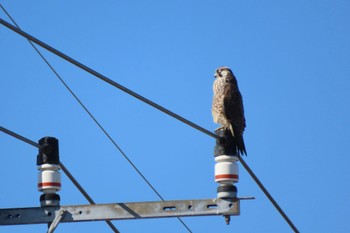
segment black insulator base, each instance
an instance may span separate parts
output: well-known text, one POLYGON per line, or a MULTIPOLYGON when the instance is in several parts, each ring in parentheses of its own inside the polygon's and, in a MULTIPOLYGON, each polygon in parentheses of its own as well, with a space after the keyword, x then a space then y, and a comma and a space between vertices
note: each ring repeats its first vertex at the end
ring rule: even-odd
POLYGON ((59 206, 60 204, 60 196, 58 194, 52 193, 48 193, 50 194, 42 194, 40 197, 40 203, 42 207, 45 206, 59 206))
POLYGON ((233 199, 237 198, 237 187, 233 185, 220 185, 217 189, 218 198, 225 199, 233 199))
POLYGON ((237 156, 238 154, 237 149, 236 142, 230 130, 225 128, 220 128, 216 130, 215 131, 215 132, 217 135, 221 137, 221 138, 216 140, 216 144, 214 148, 214 156, 227 155, 237 156))

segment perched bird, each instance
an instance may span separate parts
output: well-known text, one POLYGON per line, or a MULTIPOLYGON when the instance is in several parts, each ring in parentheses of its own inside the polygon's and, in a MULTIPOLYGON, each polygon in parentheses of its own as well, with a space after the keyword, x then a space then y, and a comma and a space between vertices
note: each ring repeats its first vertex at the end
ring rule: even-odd
POLYGON ((215 73, 215 79, 213 87, 214 97, 213 95, 212 110, 213 121, 221 125, 219 129, 224 128, 230 130, 235 141, 236 150, 239 155, 247 154, 243 138, 243 133, 246 126, 244 114, 244 110, 242 98, 241 94, 238 88, 237 81, 235 77, 230 68, 224 66, 218 68, 215 73))

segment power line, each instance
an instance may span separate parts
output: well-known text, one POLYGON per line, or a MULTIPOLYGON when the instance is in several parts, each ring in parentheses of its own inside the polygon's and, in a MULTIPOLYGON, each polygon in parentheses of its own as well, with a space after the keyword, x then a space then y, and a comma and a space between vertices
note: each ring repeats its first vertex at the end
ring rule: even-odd
MULTIPOLYGON (((61 161, 60 164, 59 164, 62 170, 72 182, 78 189, 82 194, 89 202, 91 204, 96 204, 94 201, 83 188, 73 176, 64 165, 63 165, 61 161)), ((119 231, 110 220, 105 220, 105 221, 110 228, 116 233, 119 233, 119 231)))
POLYGON ((259 187, 267 197, 281 215, 289 225, 294 231, 295 233, 299 233, 299 231, 293 223, 279 205, 274 199, 271 195, 258 178, 254 173, 243 159, 241 156, 237 156, 239 161, 251 176, 255 182, 256 182, 259 187))
POLYGON ((43 147, 37 143, 33 141, 29 140, 29 139, 22 136, 1 126, 0 127, 0 131, 1 131, 5 133, 22 141, 33 146, 38 148, 39 149, 43 149, 43 147))
MULTIPOLYGON (((58 73, 49 62, 43 55, 29 39, 28 40, 28 41, 33 48, 43 60, 46 63, 56 76, 70 93, 79 104, 86 112, 107 137, 129 163, 134 169, 148 185, 162 201, 166 201, 165 200, 162 196, 150 182, 142 173, 136 166, 128 157, 125 153, 115 141, 98 121, 73 91, 58 73)), ((0 6, 5 13, 10 19, 19 30, 21 28, 20 27, 2 5, 0 3, 0 6)), ((181 223, 188 231, 188 232, 192 232, 190 228, 185 224, 181 218, 177 218, 181 223)), ((95 204, 90 197, 89 198, 86 192, 83 193, 84 196, 89 200, 91 204, 95 204), (84 195, 84 193, 86 193, 87 196, 84 195)), ((111 227, 116 229, 113 224, 109 221, 106 223, 113 226, 114 227, 111 227)), ((62 170, 65 169, 64 165, 62 170)), ((69 173, 69 172, 67 171, 68 172, 67 177, 69 173)), ((80 186, 78 183, 76 184, 80 186)), ((74 184, 73 180, 72 181, 74 184)))
MULTIPOLYGON (((25 32, 14 27, 10 24, 0 18, 0 23, 2 24, 11 30, 17 33, 31 41, 71 63, 80 68, 91 74, 115 87, 150 105, 155 108, 171 116, 196 129, 216 139, 221 140, 219 136, 209 131, 186 119, 157 104, 150 100, 132 91, 110 79, 94 70, 86 66, 52 47, 25 32)), ((272 197, 254 173, 245 162, 242 157, 239 156, 239 159, 242 164, 247 170, 247 171, 251 176, 277 210, 295 232, 299 232, 295 226, 275 200, 272 197)))
MULTIPOLYGON (((85 190, 74 177, 64 165, 61 161, 59 164, 62 170, 76 187, 89 202, 91 204, 96 204, 93 200, 85 190)), ((44 149, 41 145, 27 138, 20 135, 1 126, 0 127, 0 131, 1 131, 9 135, 22 141, 39 149, 44 149)), ((114 226, 112 222, 108 220, 105 221, 115 233, 120 233, 118 229, 114 226)), ((1 3, 0 5, 1 7, 1 3)))
POLYGON ((136 98, 167 114, 200 131, 206 134, 215 138, 220 139, 220 137, 215 134, 196 124, 167 109, 148 99, 138 94, 116 82, 110 79, 98 72, 81 63, 74 59, 43 42, 34 37, 18 28, 17 28, 0 18, 0 23, 10 29, 42 47, 69 62, 91 74, 100 79, 119 89, 136 98))

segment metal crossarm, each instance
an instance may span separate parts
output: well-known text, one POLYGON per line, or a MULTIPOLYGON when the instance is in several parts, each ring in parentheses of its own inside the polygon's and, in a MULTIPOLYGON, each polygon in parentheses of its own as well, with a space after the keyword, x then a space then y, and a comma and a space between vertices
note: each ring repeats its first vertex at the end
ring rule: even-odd
POLYGON ((59 223, 87 221, 122 220, 131 219, 154 218, 187 217, 185 216, 211 216, 220 215, 224 216, 235 215, 240 215, 240 207, 239 209, 240 200, 236 199, 232 201, 220 199, 205 199, 201 200, 187 200, 171 201, 149 202, 119 203, 108 204, 84 205, 49 207, 19 208, 9 209, 0 209, 0 225, 38 224, 49 223, 53 222, 64 211, 64 215, 60 217, 59 223))

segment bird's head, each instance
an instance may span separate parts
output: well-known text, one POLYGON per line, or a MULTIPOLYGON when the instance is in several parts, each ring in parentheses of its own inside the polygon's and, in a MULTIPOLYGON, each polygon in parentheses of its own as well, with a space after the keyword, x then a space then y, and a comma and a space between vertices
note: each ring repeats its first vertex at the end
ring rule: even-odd
POLYGON ((221 77, 229 75, 233 76, 232 72, 230 68, 225 66, 223 66, 219 67, 217 70, 216 68, 215 75, 214 73, 215 78, 221 77))

